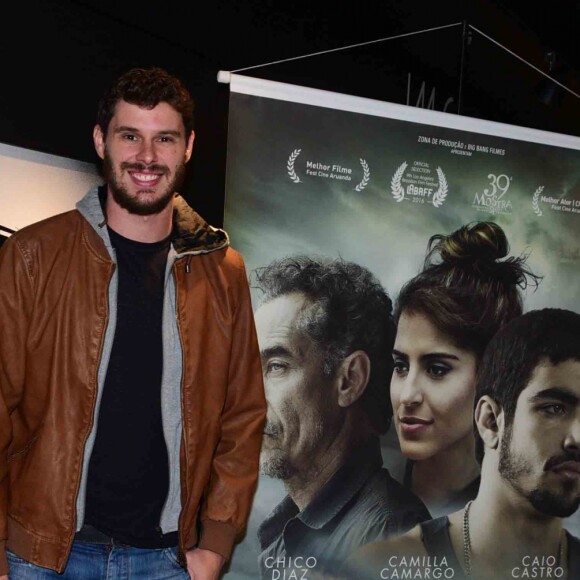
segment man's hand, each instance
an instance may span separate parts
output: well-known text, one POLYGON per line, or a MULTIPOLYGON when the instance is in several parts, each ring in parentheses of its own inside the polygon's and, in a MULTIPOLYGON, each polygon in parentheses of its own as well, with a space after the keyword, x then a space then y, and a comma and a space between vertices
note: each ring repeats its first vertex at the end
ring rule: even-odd
POLYGON ((8 575, 2 575, 1 577, 0 575, 0 580, 9 580, 9 579, 8 575))
MULTIPOLYGON (((218 580, 222 567, 225 561, 224 557, 210 550, 196 548, 186 552, 187 568, 189 575, 192 580, 218 580)), ((5 580, 1 576, 0 580, 5 580)))

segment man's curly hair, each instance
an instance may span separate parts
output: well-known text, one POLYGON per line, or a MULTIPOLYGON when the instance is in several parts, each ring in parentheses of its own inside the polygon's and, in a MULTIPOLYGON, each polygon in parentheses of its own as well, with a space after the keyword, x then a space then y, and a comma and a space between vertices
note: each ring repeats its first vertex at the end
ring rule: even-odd
POLYGON ((121 75, 108 89, 102 97, 98 105, 96 121, 105 136, 117 104, 121 100, 145 108, 152 109, 161 102, 167 103, 181 114, 185 129, 185 136, 186 142, 193 129, 193 117, 194 103, 188 90, 180 80, 170 74, 166 70, 156 67, 150 68, 133 68, 121 75))
POLYGON ((356 350, 364 350, 371 362, 371 372, 368 384, 360 400, 363 408, 378 432, 383 433, 388 430, 392 416, 389 387, 392 371, 392 358, 391 353, 394 341, 395 329, 392 317, 392 301, 378 279, 367 269, 357 264, 339 259, 329 259, 321 257, 299 255, 277 260, 253 272, 252 286, 262 292, 262 303, 268 302, 280 296, 292 293, 304 293, 312 302, 313 308, 309 308, 301 324, 303 330, 323 352, 325 375, 330 376, 336 371, 343 359, 356 350))

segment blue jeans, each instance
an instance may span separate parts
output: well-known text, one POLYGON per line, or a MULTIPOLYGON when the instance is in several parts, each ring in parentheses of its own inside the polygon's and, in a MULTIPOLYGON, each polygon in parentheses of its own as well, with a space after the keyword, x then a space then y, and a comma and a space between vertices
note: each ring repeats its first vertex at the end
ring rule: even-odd
POLYGON ((69 559, 63 574, 58 574, 52 570, 34 565, 7 551, 10 569, 9 580, 30 580, 49 579, 74 580, 185 580, 190 578, 188 572, 180 566, 177 560, 177 548, 155 549, 145 549, 122 546, 81 542, 76 540, 73 544, 69 559))

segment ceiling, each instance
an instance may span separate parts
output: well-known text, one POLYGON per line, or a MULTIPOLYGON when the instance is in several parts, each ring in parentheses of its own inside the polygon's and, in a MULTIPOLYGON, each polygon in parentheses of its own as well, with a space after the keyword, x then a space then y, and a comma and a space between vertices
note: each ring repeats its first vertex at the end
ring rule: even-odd
POLYGON ((155 3, 115 2, 108 0, 80 0, 76 4, 180 47, 192 58, 198 57, 221 68, 231 70, 294 57, 465 20, 476 25, 484 22, 496 29, 487 31, 493 33, 502 28, 517 30, 537 39, 544 48, 554 49, 573 66, 580 67, 578 24, 580 20, 580 2, 573 0, 552 0, 548 2, 533 2, 529 0, 441 0, 434 2, 412 0, 360 1, 340 5, 326 0, 311 1, 245 0, 213 0, 203 5, 193 3, 186 5, 174 2, 155 3))
MULTIPOLYGON (((441 94, 454 97, 455 107, 451 112, 560 132, 580 135, 580 115, 574 115, 580 103, 580 38, 577 31, 580 20, 580 1, 559 0, 543 3, 518 0, 440 0, 433 2, 410 0, 371 1, 360 0, 342 5, 326 0, 310 1, 250 0, 214 0, 202 6, 198 4, 115 2, 108 0, 82 0, 73 3, 86 19, 100 22, 100 26, 149 40, 151 53, 143 54, 145 59, 157 58, 163 61, 160 53, 170 47, 172 55, 166 61, 178 72, 184 71, 196 91, 203 91, 216 82, 217 70, 242 71, 250 75, 397 102, 415 104, 407 90, 410 74, 416 83, 424 82, 441 94), (560 90, 560 102, 551 102, 551 109, 530 97, 544 78, 540 71, 550 74, 571 91, 560 90), (471 37, 463 44, 462 23, 470 24, 471 37), (548 52, 554 56, 554 69, 549 69, 548 52)), ((108 52, 116 52, 124 33, 120 32, 108 38, 108 52)))

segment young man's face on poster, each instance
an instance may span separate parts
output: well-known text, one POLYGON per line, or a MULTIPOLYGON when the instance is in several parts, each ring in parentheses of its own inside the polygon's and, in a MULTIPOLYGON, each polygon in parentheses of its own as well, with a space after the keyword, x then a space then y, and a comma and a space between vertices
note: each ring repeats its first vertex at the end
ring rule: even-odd
POLYGON ((525 497, 536 510, 549 516, 568 517, 576 511, 580 502, 580 361, 569 360, 554 365, 545 360, 537 366, 527 387, 520 393, 512 422, 505 429, 501 443, 499 465, 500 474, 516 492, 525 497))

